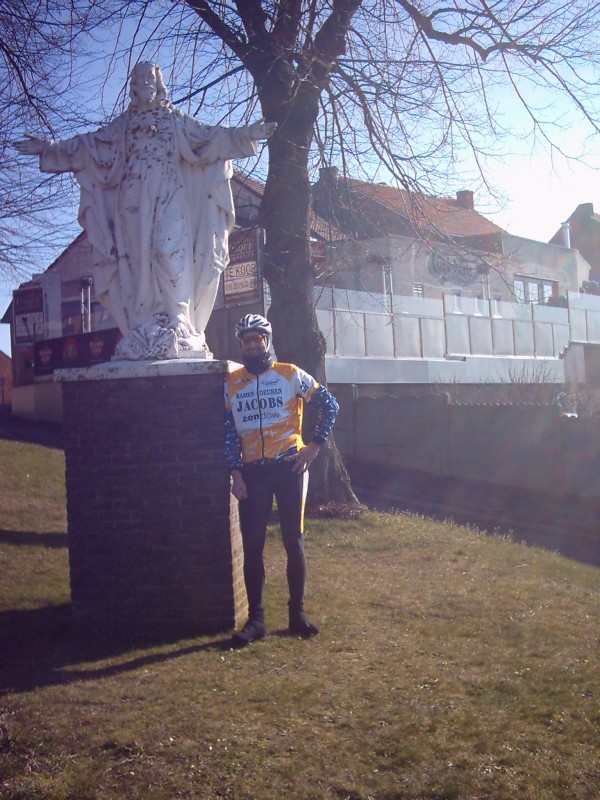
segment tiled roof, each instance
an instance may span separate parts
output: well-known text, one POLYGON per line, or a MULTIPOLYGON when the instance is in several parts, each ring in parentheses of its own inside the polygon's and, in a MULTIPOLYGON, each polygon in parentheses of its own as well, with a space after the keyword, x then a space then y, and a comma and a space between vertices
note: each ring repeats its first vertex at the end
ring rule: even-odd
MULTIPOLYGON (((321 239, 330 241, 344 238, 342 233, 336 225, 324 219, 311 211, 310 218, 310 234, 321 239)), ((238 170, 235 170, 233 180, 252 191, 258 196, 262 198, 265 188, 263 183, 238 170)))
POLYGON ((372 203, 380 205, 408 219, 416 229, 430 229, 450 237, 479 236, 503 232, 503 229, 483 216, 473 209, 461 206, 456 198, 434 197, 410 192, 383 184, 377 184, 347 179, 347 184, 355 197, 358 193, 372 203))
MULTIPOLYGON (((570 248, 577 250, 589 264, 591 268, 589 279, 595 281, 600 281, 600 215, 594 212, 593 203, 580 203, 568 219, 569 227, 569 244, 570 248)), ((548 243, 555 245, 565 246, 564 237, 564 232, 561 226, 548 243)))
MULTIPOLYGON (((78 234, 51 264, 47 267, 46 272, 51 271, 56 267, 57 267, 67 254, 81 243, 87 239, 87 233, 83 230, 78 233, 78 234)), ((36 283, 33 279, 32 281, 22 285, 25 286, 31 283, 36 283)))
POLYGON ((333 223, 325 220, 321 217, 311 211, 310 216, 310 234, 326 241, 338 241, 346 238, 340 228, 333 223))
POLYGON ((264 192, 264 184, 248 175, 238 170, 234 170, 233 180, 252 191, 260 197, 262 197, 264 192))
MULTIPOLYGON (((572 246, 578 249, 577 242, 573 243, 573 237, 585 231, 592 222, 594 233, 598 230, 596 226, 600 221, 600 214, 594 213, 593 203, 584 203, 579 205, 569 217, 567 221, 569 223, 570 235, 572 246)), ((561 226, 553 236, 548 243, 563 245, 563 230, 561 226)))

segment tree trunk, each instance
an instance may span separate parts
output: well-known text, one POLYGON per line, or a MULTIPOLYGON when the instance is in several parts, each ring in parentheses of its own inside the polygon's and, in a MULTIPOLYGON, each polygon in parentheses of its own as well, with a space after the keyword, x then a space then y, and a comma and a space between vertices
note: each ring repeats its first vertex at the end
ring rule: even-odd
MULTIPOLYGON (((266 233, 265 276, 271 290, 271 305, 268 315, 273 327, 273 344, 279 361, 295 363, 315 377, 319 383, 326 383, 325 366, 326 342, 318 326, 314 303, 314 275, 310 259, 309 224, 311 189, 308 177, 308 155, 312 132, 312 120, 309 125, 306 105, 297 117, 288 110, 285 120, 269 143, 269 169, 261 212, 261 220, 266 233)), ((333 439, 329 438, 311 469, 308 504, 314 506, 331 502, 358 503, 350 485, 349 478, 333 439)), ((311 435, 315 423, 309 412, 306 421, 307 438, 311 435)))

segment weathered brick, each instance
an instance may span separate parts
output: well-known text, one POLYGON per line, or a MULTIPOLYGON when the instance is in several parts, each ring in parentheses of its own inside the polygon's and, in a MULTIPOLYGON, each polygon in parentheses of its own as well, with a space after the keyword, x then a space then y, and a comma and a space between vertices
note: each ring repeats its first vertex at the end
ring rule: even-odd
POLYGON ((246 611, 242 569, 243 563, 237 505, 231 498, 223 451, 223 385, 225 362, 220 374, 197 374, 64 382, 63 386, 65 422, 67 493, 72 604, 76 615, 112 632, 162 636, 192 631, 211 632, 233 627, 246 611))

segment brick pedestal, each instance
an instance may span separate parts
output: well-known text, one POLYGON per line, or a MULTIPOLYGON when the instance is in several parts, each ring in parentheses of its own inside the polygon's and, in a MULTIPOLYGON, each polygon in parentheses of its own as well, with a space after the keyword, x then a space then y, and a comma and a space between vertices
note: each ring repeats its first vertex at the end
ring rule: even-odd
POLYGON ((243 578, 243 560, 236 501, 231 497, 223 450, 223 383, 229 361, 181 361, 103 364, 90 369, 60 370, 55 377, 63 386, 69 550, 72 607, 76 616, 114 634, 133 634, 147 636, 216 632, 234 627, 247 612, 243 578))

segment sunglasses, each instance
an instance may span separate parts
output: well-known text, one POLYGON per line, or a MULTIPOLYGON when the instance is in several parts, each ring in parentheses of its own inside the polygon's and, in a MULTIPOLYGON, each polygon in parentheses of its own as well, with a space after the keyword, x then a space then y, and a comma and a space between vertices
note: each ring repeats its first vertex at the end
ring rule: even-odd
POLYGON ((243 336, 241 340, 243 344, 250 344, 257 343, 265 341, 265 336, 262 334, 257 334, 253 335, 247 335, 243 336))

